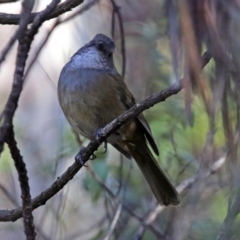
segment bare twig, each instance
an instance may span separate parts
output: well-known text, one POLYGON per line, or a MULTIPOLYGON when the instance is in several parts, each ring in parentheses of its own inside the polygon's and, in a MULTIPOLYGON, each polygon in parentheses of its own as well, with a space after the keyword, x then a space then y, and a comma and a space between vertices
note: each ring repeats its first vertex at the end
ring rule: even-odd
POLYGON ((232 202, 228 210, 227 216, 226 216, 222 225, 219 231, 219 233, 216 239, 217 240, 222 240, 231 239, 232 237, 232 230, 234 225, 234 221, 239 213, 240 213, 240 189, 238 185, 236 192, 234 193, 234 197, 232 202))
POLYGON ((39 46, 37 50, 26 71, 24 77, 24 79, 26 79, 31 69, 38 57, 41 51, 45 45, 49 38, 51 34, 54 29, 59 23, 59 19, 56 19, 55 21, 47 33, 45 37, 39 46))
POLYGON ((54 29, 61 24, 73 19, 75 17, 83 13, 88 10, 93 6, 96 5, 94 4, 100 0, 92 0, 86 4, 81 8, 77 11, 72 14, 66 18, 57 18, 47 33, 45 37, 42 41, 37 50, 26 71, 25 74, 24 79, 26 79, 30 71, 41 51, 44 47, 54 29))
MULTIPOLYGON (((48 15, 46 20, 47 20, 58 17, 60 15, 66 12, 70 11, 74 8, 83 3, 83 0, 66 0, 66 1, 58 5, 58 7, 49 15, 48 15)), ((19 24, 20 19, 21 15, 19 14, 14 14, 0 13, 0 24, 4 24, 15 25, 19 24)), ((35 17, 39 14, 44 11, 43 9, 43 11, 31 14, 30 21, 29 23, 32 23, 35 17)))
POLYGON ((98 227, 98 228, 102 226, 105 223, 106 219, 106 215, 104 216, 99 220, 93 224, 89 226, 88 227, 86 230, 77 230, 77 231, 72 233, 68 236, 63 239, 68 240, 78 239, 83 236, 83 235, 88 233, 92 231, 94 229, 98 227))
POLYGON ((18 173, 19 179, 22 195, 21 194, 22 202, 22 210, 24 226, 24 230, 26 237, 27 240, 34 240, 36 235, 33 220, 30 189, 28 179, 26 166, 21 155, 14 137, 13 126, 11 126, 8 132, 8 134, 6 140, 8 144, 11 154, 15 164, 16 169, 18 173))
MULTIPOLYGON (((226 160, 226 155, 219 159, 213 164, 209 170, 210 171, 206 171, 202 174, 198 174, 194 177, 184 180, 183 182, 178 185, 176 189, 177 189, 178 193, 182 193, 185 189, 189 188, 193 184, 201 180, 202 181, 203 181, 210 176, 218 171, 224 164, 226 160)), ((153 223, 156 219, 159 214, 165 209, 165 206, 158 205, 157 207, 150 212, 144 221, 145 222, 142 222, 135 234, 133 238, 134 240, 138 240, 142 239, 142 237, 146 229, 146 227, 153 223)))
MULTIPOLYGON (((109 196, 113 198, 114 199, 116 199, 117 203, 121 204, 124 210, 129 214, 140 222, 143 222, 144 220, 144 218, 143 218, 138 215, 122 201, 120 200, 118 195, 117 194, 115 195, 106 185, 100 178, 92 169, 91 167, 88 167, 88 169, 91 175, 94 179, 101 187, 105 192, 109 194, 109 196)), ((164 235, 157 229, 153 226, 151 226, 149 225, 148 227, 156 236, 161 237, 164 235)))
POLYGON ((3 3, 10 3, 20 1, 18 0, 0 0, 0 4, 3 3))
POLYGON ((3 50, 1 54, 0 60, 0 64, 3 62, 7 54, 12 47, 16 40, 21 38, 25 31, 30 21, 31 14, 34 4, 35 1, 29 0, 25 0, 22 4, 22 11, 18 29, 17 30, 13 35, 8 42, 6 46, 3 50))
POLYGON ((113 219, 110 227, 107 234, 104 238, 104 240, 109 240, 115 228, 121 213, 122 209, 122 205, 123 204, 119 203, 117 208, 113 219))
POLYGON ((42 23, 45 21, 47 16, 53 11, 60 0, 53 0, 47 7, 44 11, 40 12, 35 18, 31 28, 25 32, 19 40, 19 44, 18 48, 16 66, 14 74, 14 79, 12 89, 3 113, 4 120, 2 125, 0 128, 0 154, 2 152, 6 134, 8 130, 12 123, 14 113, 17 108, 18 102, 23 86, 24 81, 23 77, 25 66, 28 55, 29 50, 34 37, 42 23))
POLYGON ((94 0, 90 1, 77 11, 74 12, 74 13, 67 17, 61 20, 60 19, 60 23, 66 22, 83 13, 88 10, 92 7, 98 2, 100 1, 98 0, 94 0))
MULTIPOLYGON (((15 19, 18 18, 20 19, 14 24, 18 24, 19 21, 19 27, 12 37, 8 42, 8 43, 1 53, 0 61, 0 65, 3 62, 7 54, 13 45, 15 41, 19 38, 20 34, 24 32, 24 30, 28 24, 33 22, 34 17, 41 12, 31 14, 31 11, 28 13, 24 11, 21 15, 12 14, 15 19)), ((68 0, 58 6, 55 11, 54 10, 51 16, 53 16, 50 18, 54 18, 68 11, 69 11, 79 5, 84 1, 82 0, 78 0, 72 1, 68 0)), ((1 22, 1 15, 4 19, 4 15, 6 15, 5 18, 9 21, 11 17, 10 14, 8 14, 0 13, 0 24, 11 24, 13 23, 9 23, 1 22)), ((27 8, 26 10, 30 9, 32 10, 34 3, 34 1, 25 1, 30 3, 32 4, 24 4, 28 7, 27 8)), ((90 2, 91 4, 87 4, 87 6, 91 5, 92 3, 90 2)))
POLYGON ((124 79, 126 66, 126 60, 125 43, 125 35, 124 31, 122 15, 120 9, 119 5, 118 7, 114 0, 111 0, 112 6, 113 6, 112 21, 112 28, 111 26, 112 37, 114 40, 115 20, 115 14, 117 15, 118 19, 119 26, 120 30, 121 40, 121 44, 122 62, 122 74, 121 74, 123 79, 124 79))

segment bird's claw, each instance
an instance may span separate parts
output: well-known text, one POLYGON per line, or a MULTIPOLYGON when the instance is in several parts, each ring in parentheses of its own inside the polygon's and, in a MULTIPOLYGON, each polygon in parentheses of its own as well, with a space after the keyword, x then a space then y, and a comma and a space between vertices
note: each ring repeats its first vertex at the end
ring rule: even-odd
POLYGON ((104 149, 103 153, 104 155, 107 151, 107 141, 104 141, 104 149))
POLYGON ((83 161, 84 157, 85 156, 83 156, 85 152, 83 151, 85 151, 85 147, 82 147, 82 148, 76 156, 75 159, 75 161, 81 164, 82 166, 87 167, 85 164, 86 161, 83 161))
POLYGON ((90 160, 94 160, 98 157, 94 154, 93 153, 89 159, 90 160))
POLYGON ((98 129, 94 134, 94 136, 97 142, 100 143, 100 140, 102 136, 102 128, 98 129))
MULTIPOLYGON (((100 140, 102 136, 102 128, 98 129, 94 134, 94 136, 97 142, 100 143, 101 141, 100 140)), ((104 144, 104 149, 103 154, 107 152, 107 142, 105 139, 104 144)))
MULTIPOLYGON (((85 165, 86 161, 83 161, 86 147, 82 147, 82 148, 76 156, 75 159, 75 161, 81 164, 82 166, 87 167, 87 165, 85 165)), ((92 154, 90 158, 89 159, 89 160, 93 160, 97 158, 95 154, 92 154)))
MULTIPOLYGON (((83 166, 88 167, 84 164, 87 162, 83 160, 84 158, 85 151, 86 147, 82 147, 82 148, 76 156, 75 159, 75 161, 79 163, 83 166)), ((98 129, 94 134, 95 139, 100 143, 101 142, 100 140, 102 136, 102 129, 98 129)), ((105 149, 103 153, 106 153, 107 149, 107 141, 104 141, 104 149, 105 149)), ((90 160, 94 160, 98 157, 94 154, 93 153, 89 159, 90 160)))

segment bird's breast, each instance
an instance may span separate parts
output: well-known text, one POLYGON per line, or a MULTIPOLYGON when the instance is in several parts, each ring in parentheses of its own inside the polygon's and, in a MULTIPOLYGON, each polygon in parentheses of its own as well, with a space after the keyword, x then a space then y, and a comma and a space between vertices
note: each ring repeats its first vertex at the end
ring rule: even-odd
POLYGON ((102 71, 97 71, 93 69, 85 69, 67 68, 62 71, 59 82, 58 89, 58 94, 61 107, 68 120, 74 129, 79 133, 90 139, 92 139, 96 130, 103 127, 125 111, 125 108, 121 102, 113 79, 102 71))

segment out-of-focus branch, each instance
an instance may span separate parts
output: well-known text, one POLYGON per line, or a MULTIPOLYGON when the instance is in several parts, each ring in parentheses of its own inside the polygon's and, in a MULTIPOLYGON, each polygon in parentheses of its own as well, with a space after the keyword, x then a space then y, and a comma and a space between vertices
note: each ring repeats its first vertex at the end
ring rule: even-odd
POLYGON ((110 239, 113 232, 116 226, 120 216, 122 209, 122 205, 120 202, 116 210, 114 217, 112 221, 112 223, 109 229, 107 234, 104 238, 104 240, 108 240, 110 239))
MULTIPOLYGON (((3 62, 7 54, 13 45, 14 43, 19 37, 21 33, 24 33, 24 30, 28 24, 33 22, 34 17, 41 12, 37 13, 33 13, 29 12, 28 14, 24 12, 19 16, 20 21, 19 26, 19 27, 7 44, 3 51, 2 51, 0 59, 0 64, 3 62)), ((59 15, 71 10, 71 9, 76 7, 83 2, 83 0, 79 1, 79 0, 72 1, 68 1, 68 0, 63 3, 58 5, 58 6, 52 14, 54 14, 55 12, 56 17, 59 16, 59 15)), ((86 5, 86 9, 93 5, 94 4, 92 3, 97 1, 92 1, 86 5)), ((34 1, 28 1, 32 4, 31 8, 31 10, 34 4, 34 1)), ((1 23, 1 14, 3 14, 4 13, 0 13, 0 25, 1 23)), ((58 20, 58 24, 64 22, 58 20)), ((30 4, 27 4, 28 8, 30 8, 30 4)), ((68 18, 70 19, 73 17, 71 16, 68 18)), ((54 16, 50 15, 52 16, 53 19, 54 17, 54 16)), ((44 11, 43 9, 42 13, 44 11)), ((80 11, 82 10, 81 8, 80 11)))
MULTIPOLYGON (((183 182, 178 185, 176 189, 177 189, 178 193, 182 193, 185 190, 190 187, 195 183, 201 181, 203 181, 210 176, 216 173, 224 164, 227 156, 225 155, 219 159, 211 166, 209 170, 204 172, 203 174, 199 174, 194 177, 184 180, 183 182)), ((138 240, 142 239, 142 237, 147 227, 155 221, 157 217, 165 208, 165 206, 158 205, 157 207, 150 212, 144 221, 145 222, 142 222, 135 234, 133 238, 134 240, 138 240)))
MULTIPOLYGON (((58 7, 49 15, 48 15, 46 20, 48 20, 56 17, 66 12, 70 11, 74 8, 83 3, 83 0, 66 0, 66 1, 58 5, 58 7)), ((4 24, 15 25, 19 24, 20 19, 21 15, 19 14, 14 14, 0 13, 0 24, 4 24)), ((43 11, 31 14, 30 21, 29 23, 32 23, 35 17, 42 12, 46 10, 43 10, 43 11)))
POLYGON ((83 235, 87 234, 88 233, 93 231, 93 229, 99 228, 103 226, 105 223, 106 219, 106 215, 104 216, 99 220, 98 220, 93 224, 89 226, 88 227, 86 230, 78 229, 78 230, 74 232, 71 231, 71 233, 63 239, 68 240, 74 240, 82 238, 83 240, 83 235))
POLYGON ((18 0, 0 0, 0 4, 5 3, 10 3, 20 1, 18 0))
POLYGON ((11 202, 13 205, 18 206, 19 206, 19 205, 15 197, 15 196, 12 195, 12 193, 10 193, 10 191, 1 184, 0 185, 0 189, 4 194, 7 198, 9 202, 11 202))
POLYGON ((66 22, 83 13, 88 10, 98 2, 100 0, 92 0, 86 4, 81 8, 77 11, 75 12, 71 15, 66 18, 57 18, 55 22, 54 22, 52 26, 47 33, 45 37, 39 46, 36 52, 27 69, 25 73, 24 79, 26 79, 30 71, 41 51, 44 47, 54 29, 61 24, 66 22))
POLYGON ((26 166, 21 155, 16 142, 14 136, 13 126, 11 126, 8 132, 6 140, 8 144, 11 154, 15 164, 16 170, 17 170, 20 184, 21 191, 22 205, 22 211, 24 226, 24 230, 26 237, 26 239, 30 240, 34 240, 36 235, 35 230, 33 219, 32 211, 31 198, 29 183, 28 178, 26 166))
MULTIPOLYGON (((106 185, 92 169, 89 165, 88 170, 93 178, 101 187, 105 192, 109 194, 113 199, 117 199, 118 204, 121 204, 124 210, 130 215, 136 219, 140 222, 143 222, 144 220, 144 218, 143 218, 138 215, 130 208, 119 199, 117 194, 115 195, 106 185)), ((162 238, 163 234, 157 229, 153 226, 149 225, 150 226, 146 226, 159 238, 162 238)))
POLYGON ((121 40, 121 44, 122 62, 122 74, 121 74, 123 79, 124 79, 126 66, 126 59, 125 42, 125 36, 123 22, 122 15, 120 9, 119 5, 118 7, 114 0, 111 0, 112 5, 113 7, 112 20, 112 24, 111 31, 112 37, 114 40, 115 30, 115 15, 117 15, 118 19, 119 26, 120 30, 121 40))
POLYGON ((1 54, 0 60, 0 64, 3 62, 7 54, 12 47, 16 40, 21 38, 25 31, 30 21, 31 14, 34 4, 35 1, 29 0, 24 0, 22 4, 22 9, 21 16, 18 29, 16 31, 13 35, 8 42, 6 46, 3 50, 1 54))
POLYGON ((24 79, 26 79, 28 75, 29 74, 31 69, 38 57, 41 51, 45 45, 49 38, 52 32, 59 23, 59 19, 56 19, 56 20, 52 26, 49 30, 45 37, 39 46, 36 52, 27 69, 24 76, 24 79))
POLYGON ((65 18, 60 20, 60 23, 66 22, 83 13, 88 10, 98 2, 101 0, 93 0, 91 1, 90 1, 83 6, 83 7, 76 11, 72 14, 65 18))
POLYGON ((36 16, 32 25, 30 29, 25 31, 19 40, 19 44, 17 53, 16 68, 15 66, 14 79, 12 89, 4 110, 3 115, 3 123, 0 129, 0 154, 1 154, 6 135, 9 128, 12 124, 13 116, 18 105, 18 100, 22 91, 24 79, 23 78, 24 71, 29 50, 30 50, 31 44, 35 35, 42 24, 46 19, 49 14, 55 9, 60 0, 53 0, 46 8, 45 10, 41 12, 36 16))
POLYGON ((226 216, 220 229, 217 237, 216 240, 224 240, 231 239, 233 235, 233 233, 232 231, 234 226, 234 222, 236 218, 240 212, 240 188, 238 184, 238 178, 239 180, 238 176, 237 179, 234 185, 234 192, 233 192, 231 197, 227 215, 226 216))
MULTIPOLYGON (((78 162, 86 163, 93 153, 93 152, 97 150, 100 144, 110 135, 128 121, 133 118, 138 116, 142 112, 160 102, 164 101, 169 97, 178 93, 182 90, 181 80, 168 88, 157 93, 138 103, 110 123, 102 129, 98 131, 98 138, 90 142, 87 147, 82 148, 76 158, 77 161, 70 167, 67 170, 67 171, 54 182, 51 187, 50 187, 33 199, 32 204, 33 209, 45 204, 47 200, 48 200, 64 187, 75 175, 81 168, 83 166, 78 162)), ((0 210, 0 221, 15 221, 22 216, 22 208, 18 208, 13 210, 0 210)), ((203 67, 208 63, 211 58, 211 56, 207 51, 202 58, 203 67)))
MULTIPOLYGON (((185 79, 184 83, 183 81, 184 86, 187 90, 185 94, 189 94, 191 86, 191 81, 195 84, 196 84, 204 102, 205 106, 209 113, 209 101, 210 95, 209 90, 207 84, 207 82, 201 74, 201 69, 200 54, 198 50, 198 45, 200 44, 196 41, 198 40, 195 35, 194 30, 193 22, 191 18, 190 12, 190 8, 188 0, 179 0, 178 3, 180 18, 180 25, 181 25, 184 42, 185 45, 188 68, 189 73, 186 74, 190 76, 185 79)), ((191 99, 190 98, 186 96, 187 105, 189 101, 191 99)))

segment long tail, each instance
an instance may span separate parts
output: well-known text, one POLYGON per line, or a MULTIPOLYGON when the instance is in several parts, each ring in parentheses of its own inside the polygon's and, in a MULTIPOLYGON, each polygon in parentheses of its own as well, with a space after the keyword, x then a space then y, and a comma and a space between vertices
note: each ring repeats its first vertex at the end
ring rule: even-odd
POLYGON ((147 181, 155 196, 158 201, 161 205, 176 205, 180 203, 180 198, 176 190, 171 183, 165 174, 161 169, 156 161, 152 155, 146 144, 141 144, 140 148, 129 149, 133 158, 135 159, 138 165, 147 181))

